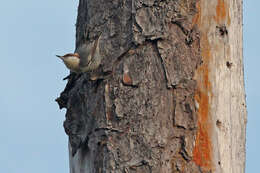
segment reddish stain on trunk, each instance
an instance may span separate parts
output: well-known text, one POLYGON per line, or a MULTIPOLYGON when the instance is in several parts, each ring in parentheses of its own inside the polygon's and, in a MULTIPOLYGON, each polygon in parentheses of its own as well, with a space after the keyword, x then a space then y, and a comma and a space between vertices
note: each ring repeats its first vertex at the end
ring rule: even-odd
POLYGON ((198 90, 195 97, 196 101, 199 103, 198 118, 198 129, 196 137, 195 146, 193 152, 193 161, 198 165, 209 170, 211 170, 212 166, 212 146, 210 137, 211 129, 211 125, 209 121, 209 96, 205 93, 198 90))
POLYGON ((223 24, 227 22, 228 25, 230 25, 229 7, 228 7, 227 3, 223 0, 218 0, 218 2, 216 8, 216 13, 215 20, 217 23, 218 24, 223 24))
POLYGON ((199 27, 200 33, 200 40, 201 52, 203 63, 198 69, 196 73, 196 77, 198 86, 196 94, 195 99, 199 106, 197 114, 198 118, 198 130, 196 136, 195 146, 193 150, 193 161, 198 165, 204 169, 209 171, 214 169, 213 159, 212 142, 212 129, 214 124, 211 119, 210 114, 210 99, 212 96, 212 90, 210 80, 210 63, 212 55, 211 54, 211 49, 216 50, 216 44, 214 49, 210 44, 208 37, 210 28, 212 24, 215 20, 216 25, 230 25, 230 21, 229 10, 228 4, 223 0, 217 0, 217 2, 215 14, 208 14, 207 10, 205 15, 202 11, 205 7, 201 8, 200 5, 201 1, 197 3, 198 15, 194 18, 193 23, 199 27), (209 22, 213 20, 213 22, 209 22))
POLYGON ((209 117, 210 112, 210 108, 209 104, 211 93, 211 87, 209 79, 209 71, 208 62, 210 54, 209 48, 208 46, 208 42, 204 40, 206 38, 204 37, 205 38, 201 40, 203 45, 202 48, 202 54, 204 63, 200 67, 197 72, 200 77, 199 78, 197 91, 195 97, 196 102, 198 103, 199 107, 197 114, 198 118, 198 129, 196 137, 195 146, 193 152, 193 159, 196 164, 200 166, 209 170, 212 170, 212 153, 211 132, 212 126, 209 117))
POLYGON ((126 85, 132 85, 132 80, 130 76, 128 75, 130 74, 124 73, 123 76, 123 83, 126 85))
POLYGON ((209 26, 207 26, 207 22, 203 23, 203 20, 210 20, 213 18, 206 16, 202 16, 201 11, 200 2, 198 2, 197 5, 198 14, 194 17, 193 21, 193 25, 197 25, 201 31, 200 38, 201 54, 203 61, 203 63, 197 70, 196 74, 197 86, 198 84, 197 91, 195 94, 195 99, 199 106, 197 114, 198 118, 198 132, 197 130, 195 145, 193 151, 193 161, 199 166, 208 171, 213 170, 212 153, 212 144, 211 137, 212 125, 210 119, 210 98, 212 94, 211 90, 211 86, 209 78, 209 72, 210 74, 209 66, 209 62, 211 57, 210 46, 210 42, 209 44, 207 33, 208 35, 209 26))

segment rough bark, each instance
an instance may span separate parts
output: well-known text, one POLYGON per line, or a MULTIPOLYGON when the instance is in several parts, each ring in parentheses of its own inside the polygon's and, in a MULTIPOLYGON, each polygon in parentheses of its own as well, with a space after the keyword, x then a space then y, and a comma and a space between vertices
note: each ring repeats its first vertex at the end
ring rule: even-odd
POLYGON ((61 108, 67 108, 66 119, 64 123, 65 131, 69 137, 70 173, 97 173, 101 172, 130 173, 166 173, 170 172, 201 173, 214 172, 235 173, 244 172, 245 152, 245 135, 246 113, 244 93, 242 53, 242 6, 240 0, 215 0, 209 1, 199 0, 80 0, 78 11, 76 38, 76 47, 88 41, 94 40, 100 37, 100 53, 103 58, 100 67, 101 71, 112 73, 108 78, 94 81, 90 80, 90 73, 85 73, 78 77, 71 77, 65 89, 57 100, 61 108))

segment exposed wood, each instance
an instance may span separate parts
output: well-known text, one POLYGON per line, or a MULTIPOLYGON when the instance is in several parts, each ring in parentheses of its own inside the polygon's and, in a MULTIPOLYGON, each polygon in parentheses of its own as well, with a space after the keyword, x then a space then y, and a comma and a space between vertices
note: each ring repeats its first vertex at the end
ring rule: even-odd
POLYGON ((195 97, 198 105, 198 120, 199 127, 195 147, 193 151, 195 162, 202 167, 213 170, 216 172, 244 172, 245 164, 245 141, 246 113, 243 68, 242 43, 242 1, 233 0, 229 1, 220 0, 214 1, 208 1, 202 0, 197 5, 199 12, 195 22, 199 25, 201 40, 200 44, 203 63, 198 70, 195 77, 199 84, 197 94, 195 97), (210 157, 212 158, 210 162, 210 157))
MULTIPOLYGON (((202 113, 199 122, 202 126, 200 132, 203 133, 204 131, 209 135, 212 158, 212 165, 216 172, 229 173, 235 173, 244 172, 245 166, 245 143, 246 113, 243 69, 242 40, 242 0, 226 0, 208 1, 202 0, 199 7, 201 19, 199 23, 201 36, 201 47, 204 64, 198 70, 195 78, 199 83, 199 91, 197 99, 198 102, 207 102, 208 111, 208 115, 202 113), (202 95, 206 97, 204 101, 202 95)), ((211 166, 203 159, 203 155, 198 155, 196 162, 202 165, 211 166)), ((200 141, 196 141, 198 150, 202 150, 201 143, 206 143, 205 138, 200 141)), ((200 106, 199 110, 206 108, 200 106)))

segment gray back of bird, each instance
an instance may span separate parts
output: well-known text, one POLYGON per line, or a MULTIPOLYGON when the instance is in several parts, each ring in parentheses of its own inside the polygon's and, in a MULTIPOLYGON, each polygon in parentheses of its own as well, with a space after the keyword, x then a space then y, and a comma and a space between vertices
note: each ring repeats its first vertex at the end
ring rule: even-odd
POLYGON ((96 69, 100 65, 102 57, 101 59, 101 57, 99 47, 100 47, 100 43, 99 41, 101 37, 100 35, 97 39, 91 42, 87 42, 78 47, 75 51, 75 53, 78 53, 80 57, 80 62, 79 67, 81 68, 82 72, 90 71, 96 69))

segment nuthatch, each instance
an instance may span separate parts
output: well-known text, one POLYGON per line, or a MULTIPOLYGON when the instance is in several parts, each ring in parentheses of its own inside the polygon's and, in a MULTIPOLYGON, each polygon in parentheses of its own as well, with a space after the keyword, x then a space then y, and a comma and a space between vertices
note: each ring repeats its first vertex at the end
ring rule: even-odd
POLYGON ((90 43, 87 43, 83 44, 76 49, 75 53, 70 53, 63 56, 55 55, 58 57, 63 61, 67 68, 76 73, 81 73, 90 71, 94 70, 98 68, 101 62, 102 58, 100 54, 99 47, 99 41, 101 36, 98 36, 100 37, 96 40, 90 43))

